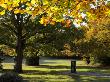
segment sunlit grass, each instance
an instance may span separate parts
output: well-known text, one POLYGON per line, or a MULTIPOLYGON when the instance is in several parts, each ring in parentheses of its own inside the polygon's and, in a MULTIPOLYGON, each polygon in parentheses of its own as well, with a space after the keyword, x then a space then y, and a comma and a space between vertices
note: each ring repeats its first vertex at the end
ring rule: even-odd
MULTIPOLYGON (((90 63, 90 65, 86 65, 84 61, 77 61, 77 73, 75 74, 71 73, 71 66, 70 68, 71 61, 69 60, 57 60, 53 59, 55 60, 43 60, 43 62, 39 65, 41 66, 25 66, 27 65, 23 64, 23 73, 20 74, 24 79, 29 81, 30 82, 110 82, 110 75, 109 77, 105 77, 101 76, 101 77, 93 75, 86 75, 86 73, 106 74, 110 74, 110 69, 102 68, 93 67, 90 63)), ((12 63, 3 63, 3 69, 13 69, 14 64, 12 63)), ((41 63, 41 60, 40 61, 41 63)))

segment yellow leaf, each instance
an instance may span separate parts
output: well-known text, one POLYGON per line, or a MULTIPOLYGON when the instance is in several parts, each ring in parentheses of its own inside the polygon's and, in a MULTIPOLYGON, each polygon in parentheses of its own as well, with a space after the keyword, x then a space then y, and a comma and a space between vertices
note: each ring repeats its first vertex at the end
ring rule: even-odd
POLYGON ((47 5, 49 2, 45 0, 43 3, 43 5, 47 5))
POLYGON ((21 0, 21 3, 28 1, 26 0, 21 0))
POLYGON ((28 10, 25 10, 25 13, 27 13, 31 15, 32 15, 32 11, 28 10))
POLYGON ((39 22, 42 24, 44 24, 44 22, 45 18, 43 16, 39 22))
POLYGON ((36 0, 31 0, 31 4, 35 4, 36 2, 36 0))
POLYGON ((91 13, 87 12, 86 13, 88 17, 91 17, 91 13))
POLYGON ((19 13, 23 14, 24 12, 25 14, 25 10, 19 10, 19 13))
POLYGON ((65 19, 57 19, 56 22, 61 22, 65 19))
POLYGON ((30 7, 32 6, 31 3, 27 2, 26 5, 30 7))
POLYGON ((10 11, 14 8, 11 7, 9 5, 7 9, 10 11))
POLYGON ((1 4, 0 6, 6 9, 7 9, 7 5, 5 4, 1 4))
POLYGON ((13 1, 12 7, 16 7, 19 6, 19 1, 13 1))
POLYGON ((108 12, 105 12, 106 15, 110 15, 110 10, 106 11, 108 12))
POLYGON ((9 0, 5 0, 5 3, 8 3, 9 0))
POLYGON ((16 14, 20 12, 20 10, 19 9, 15 9, 14 12, 16 14))
POLYGON ((51 21, 50 23, 51 25, 55 25, 56 22, 55 21, 51 21))
POLYGON ((4 10, 0 12, 0 15, 4 15, 5 14, 5 10, 4 10))
POLYGON ((0 0, 0 4, 4 4, 4 0, 0 0))

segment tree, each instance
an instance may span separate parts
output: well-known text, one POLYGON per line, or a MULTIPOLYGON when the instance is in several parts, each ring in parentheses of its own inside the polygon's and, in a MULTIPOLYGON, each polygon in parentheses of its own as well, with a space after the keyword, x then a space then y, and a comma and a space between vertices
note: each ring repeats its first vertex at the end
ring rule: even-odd
MULTIPOLYGON (((110 30, 109 25, 110 27, 109 21, 110 23, 110 18, 109 17, 105 18, 99 22, 98 22, 95 24, 91 24, 90 26, 94 27, 92 32, 91 33, 91 37, 89 38, 89 42, 90 44, 92 41, 92 46, 95 46, 91 48, 93 49, 90 49, 93 51, 91 52, 93 57, 94 57, 95 61, 100 63, 104 65, 110 65, 109 63, 110 63, 109 61, 110 57, 110 35, 109 37, 110 33, 110 30)), ((87 34, 90 33, 89 31, 87 34)), ((87 36, 86 38, 88 39, 87 36)))
MULTIPOLYGON (((63 21, 65 17, 70 16, 75 19, 78 19, 78 23, 82 22, 81 12, 83 12, 87 14, 91 21, 91 15, 92 17, 93 15, 95 20, 95 16, 100 17, 103 13, 105 16, 105 11, 107 15, 109 12, 109 5, 105 5, 103 0, 96 2, 98 0, 87 0, 89 1, 83 0, 79 0, 75 1, 71 0, 65 0, 61 1, 57 0, 1 0, 0 3, 0 14, 2 15, 0 19, 0 22, 3 27, 5 27, 10 28, 11 32, 13 32, 15 35, 16 39, 16 43, 15 50, 17 55, 16 58, 15 71, 17 72, 21 72, 22 70, 22 65, 23 53, 26 46, 26 40, 37 33, 38 33, 38 29, 40 29, 43 27, 42 23, 45 26, 49 24, 49 23, 53 25, 57 22, 59 22, 63 21), (101 8, 96 8, 96 9, 91 8, 90 4, 92 4, 96 6, 97 7, 99 6, 101 8), (103 8, 106 9, 104 12, 99 13, 100 9, 102 12, 103 8), (95 4, 98 3, 99 5, 95 4), (40 19, 39 17, 40 15, 40 19), (99 14, 96 14, 97 13, 99 14), (29 29, 30 28, 32 29, 29 29)), ((66 23, 68 28, 70 23, 71 22, 67 21, 69 23, 66 23)), ((93 20, 93 17, 92 18, 93 20)))
POLYGON ((56 24, 54 26, 52 25, 45 26, 47 27, 41 30, 44 32, 40 33, 39 33, 27 40, 28 43, 27 43, 30 47, 29 46, 29 51, 28 48, 27 46, 27 50, 30 52, 31 48, 32 47, 35 53, 36 50, 39 50, 40 51, 39 55, 46 56, 62 56, 62 54, 60 52, 64 50, 64 46, 65 44, 69 44, 69 46, 72 42, 70 41, 73 40, 75 37, 74 36, 76 32, 72 31, 75 29, 78 29, 74 27, 76 26, 72 26, 72 29, 65 28, 61 26, 61 23, 56 24))
POLYGON ((78 39, 75 43, 76 46, 74 47, 77 47, 77 52, 82 53, 81 57, 82 56, 87 57, 92 57, 94 61, 94 63, 98 62, 104 65, 109 65, 110 53, 109 55, 110 51, 110 35, 109 37, 110 33, 110 30, 109 25, 110 27, 109 21, 110 23, 110 18, 108 17, 106 18, 102 18, 104 19, 99 21, 101 22, 97 21, 95 21, 91 23, 88 24, 88 29, 87 27, 82 29, 86 29, 82 32, 84 32, 84 36, 78 39))

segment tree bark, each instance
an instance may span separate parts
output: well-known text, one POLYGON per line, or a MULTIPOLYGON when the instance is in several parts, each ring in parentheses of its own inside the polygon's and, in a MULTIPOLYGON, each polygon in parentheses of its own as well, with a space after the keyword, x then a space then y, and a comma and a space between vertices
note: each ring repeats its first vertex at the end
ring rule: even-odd
POLYGON ((25 47, 25 41, 23 37, 22 37, 23 23, 23 16, 20 14, 15 15, 18 17, 16 18, 15 19, 14 23, 16 28, 17 34, 16 48, 16 55, 15 60, 15 64, 14 68, 15 72, 21 73, 22 71, 22 66, 23 56, 23 52, 25 48, 24 45, 25 47))
POLYGON ((15 58, 15 67, 14 68, 15 72, 21 73, 22 71, 22 64, 23 58, 24 44, 25 43, 22 39, 22 35, 21 37, 20 34, 17 40, 16 48, 16 52, 17 56, 15 58))

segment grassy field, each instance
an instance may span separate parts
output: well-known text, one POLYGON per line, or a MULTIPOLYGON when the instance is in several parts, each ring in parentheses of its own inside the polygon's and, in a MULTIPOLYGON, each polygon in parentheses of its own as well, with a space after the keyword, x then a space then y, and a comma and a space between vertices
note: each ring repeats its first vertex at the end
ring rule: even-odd
MULTIPOLYGON (((110 82, 110 70, 109 68, 101 67, 94 67, 91 65, 86 65, 84 61, 77 61, 77 73, 75 74, 71 73, 70 66, 70 62, 72 61, 68 60, 63 60, 57 59, 59 60, 53 59, 41 59, 40 62, 40 66, 27 66, 23 64, 23 73, 19 75, 23 76, 24 79, 29 81, 30 82, 110 82)), ((11 70, 13 69, 13 65, 15 64, 11 63, 3 63, 4 73, 7 70, 11 70)))

